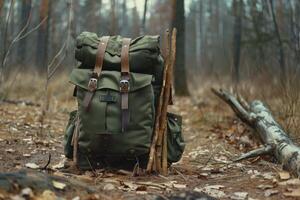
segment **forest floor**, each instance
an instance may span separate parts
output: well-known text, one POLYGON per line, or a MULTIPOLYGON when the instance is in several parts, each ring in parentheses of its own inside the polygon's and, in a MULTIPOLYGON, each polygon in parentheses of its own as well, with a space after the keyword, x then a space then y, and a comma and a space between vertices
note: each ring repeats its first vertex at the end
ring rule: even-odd
MULTIPOLYGON (((260 146, 259 142, 252 136, 252 130, 247 127, 236 118, 228 106, 217 98, 207 89, 197 95, 204 97, 196 102, 189 98, 177 97, 174 105, 170 110, 183 116, 183 133, 186 143, 186 148, 182 159, 171 167, 168 177, 150 175, 132 176, 130 172, 122 171, 116 171, 98 170, 94 173, 88 172, 78 175, 64 173, 59 169, 64 161, 63 144, 64 131, 68 118, 68 112, 76 108, 75 100, 55 98, 51 104, 49 111, 41 118, 41 106, 29 106, 24 104, 0 103, 0 189, 0 199, 15 198, 28 195, 36 199, 50 199, 56 197, 63 197, 69 199, 149 199, 159 196, 163 199, 168 199, 170 195, 185 191, 203 192, 218 199, 295 199, 300 198, 300 181, 290 176, 287 172, 283 172, 280 165, 272 163, 270 158, 256 158, 236 163, 230 161, 242 153, 260 146), (52 188, 39 188, 37 184, 16 186, 16 183, 11 183, 10 189, 6 191, 3 189, 5 182, 2 176, 11 172, 16 172, 26 168, 27 173, 41 172, 63 178, 59 181, 52 181, 52 188), (46 170, 41 168, 47 164, 51 153, 51 158, 46 170), (41 133, 41 123, 43 119, 43 130, 41 133), (31 192, 30 187, 34 189, 32 195, 31 192), (69 182, 64 182, 64 177, 69 182)), ((39 99, 38 95, 35 100, 39 99)))

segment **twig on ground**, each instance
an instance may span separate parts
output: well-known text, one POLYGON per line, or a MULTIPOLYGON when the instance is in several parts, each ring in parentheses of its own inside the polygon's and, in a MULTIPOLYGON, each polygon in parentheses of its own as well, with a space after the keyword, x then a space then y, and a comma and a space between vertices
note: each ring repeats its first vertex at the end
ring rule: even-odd
POLYGON ((35 103, 30 101, 22 100, 16 100, 6 99, 2 99, 4 100, 0 100, 0 105, 1 103, 16 104, 23 104, 27 106, 34 106, 38 107, 42 106, 38 103, 35 103))
POLYGON ((51 153, 49 153, 48 158, 48 160, 44 167, 39 168, 42 170, 46 170, 51 161, 51 153))

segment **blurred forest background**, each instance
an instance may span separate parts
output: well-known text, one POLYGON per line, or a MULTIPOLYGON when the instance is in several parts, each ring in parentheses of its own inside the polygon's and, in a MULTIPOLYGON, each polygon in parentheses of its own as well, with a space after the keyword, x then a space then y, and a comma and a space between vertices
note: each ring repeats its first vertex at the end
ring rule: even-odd
MULTIPOLYGON (((236 86, 244 85, 240 82, 249 82, 253 85, 256 80, 259 85, 276 86, 283 88, 290 94, 298 86, 300 57, 299 41, 300 19, 300 1, 295 0, 176 0, 47 0, 0 0, 0 70, 2 90, 7 80, 12 80, 9 86, 15 84, 16 77, 25 72, 40 74, 47 72, 46 80, 51 79, 58 70, 70 69, 77 65, 74 56, 75 37, 83 31, 95 32, 99 35, 112 35, 119 34, 124 36, 135 37, 142 34, 163 34, 166 29, 172 27, 178 28, 178 49, 175 83, 183 81, 177 87, 177 91, 183 90, 182 94, 188 94, 185 84, 187 76, 190 90, 201 86, 208 78, 219 83, 232 83, 236 86)), ((2 97, 5 93, 1 90, 2 97)))

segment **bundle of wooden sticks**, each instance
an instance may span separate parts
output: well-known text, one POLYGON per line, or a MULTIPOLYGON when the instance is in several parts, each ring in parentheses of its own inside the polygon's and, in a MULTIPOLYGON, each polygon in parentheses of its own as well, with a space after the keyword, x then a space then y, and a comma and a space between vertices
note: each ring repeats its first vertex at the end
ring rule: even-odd
POLYGON ((170 37, 170 33, 168 29, 165 33, 164 48, 164 58, 165 60, 163 76, 163 83, 159 99, 156 113, 155 128, 151 146, 150 150, 149 159, 147 167, 147 172, 156 172, 167 176, 168 171, 167 154, 167 109, 170 101, 173 78, 173 67, 175 62, 176 48, 176 35, 177 31, 174 27, 171 34, 171 40, 170 37))

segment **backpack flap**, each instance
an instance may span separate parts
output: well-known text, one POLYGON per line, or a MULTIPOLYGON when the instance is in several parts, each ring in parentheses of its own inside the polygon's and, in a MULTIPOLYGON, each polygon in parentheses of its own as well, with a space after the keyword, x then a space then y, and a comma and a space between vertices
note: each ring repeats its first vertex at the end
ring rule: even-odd
MULTIPOLYGON (((110 89, 119 92, 120 88, 119 89, 119 84, 121 77, 121 76, 120 72, 114 71, 102 71, 101 75, 98 81, 97 90, 110 89)), ((69 81, 73 84, 85 90, 88 90, 88 84, 93 72, 91 70, 87 69, 82 69, 77 68, 73 69, 69 78, 69 81)), ((152 75, 143 74, 135 73, 130 73, 130 92, 132 92, 140 89, 149 85, 151 85, 152 79, 152 75)))
POLYGON ((86 155, 117 155, 128 154, 128 152, 134 152, 134 155, 140 155, 148 152, 151 141, 155 111, 154 106, 154 96, 152 84, 152 75, 133 73, 129 74, 130 78, 129 82, 130 86, 129 91, 129 121, 128 128, 123 134, 121 128, 121 100, 120 85, 121 73, 116 71, 102 71, 99 79, 97 82, 97 87, 95 92, 88 112, 81 106, 85 95, 88 89, 88 83, 93 71, 86 69, 73 69, 70 78, 70 82, 78 87, 77 96, 79 117, 81 121, 79 139, 79 149, 86 155), (109 147, 104 145, 109 144, 109 147))

